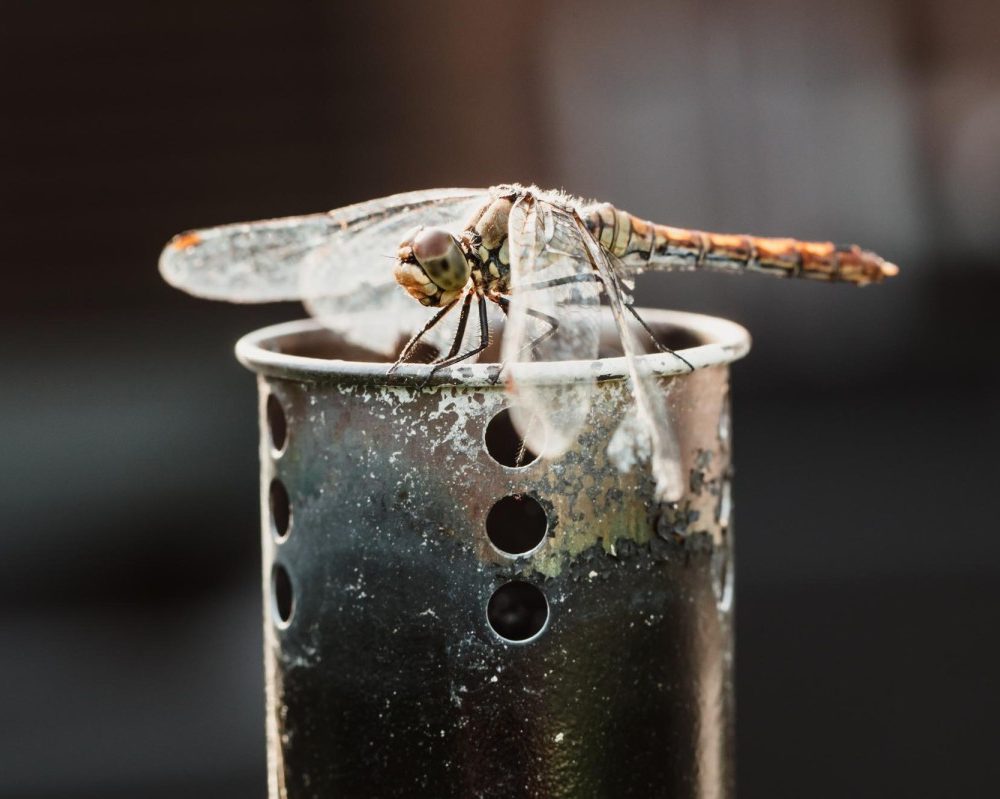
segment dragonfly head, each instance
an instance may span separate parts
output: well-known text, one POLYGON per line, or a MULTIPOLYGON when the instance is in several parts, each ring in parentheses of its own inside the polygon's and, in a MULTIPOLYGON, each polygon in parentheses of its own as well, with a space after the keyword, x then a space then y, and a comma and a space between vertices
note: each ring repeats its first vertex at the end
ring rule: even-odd
POLYGON ((430 306, 443 306, 458 298, 468 282, 471 274, 471 265, 459 241, 447 231, 439 228, 421 226, 410 232, 400 245, 394 274, 397 281, 408 293, 423 304, 430 306))

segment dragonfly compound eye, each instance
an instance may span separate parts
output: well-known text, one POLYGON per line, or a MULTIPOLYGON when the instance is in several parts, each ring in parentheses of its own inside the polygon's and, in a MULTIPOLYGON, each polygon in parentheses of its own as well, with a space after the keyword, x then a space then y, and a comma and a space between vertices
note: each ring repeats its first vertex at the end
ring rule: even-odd
POLYGON ((448 232, 439 228, 423 228, 412 238, 412 253, 418 265, 432 282, 445 292, 456 291, 464 287, 469 280, 471 268, 457 240, 448 232))
POLYGON ((471 267, 458 241, 443 229, 418 227, 407 234, 399 247, 395 272, 396 281, 415 299, 427 306, 443 306, 457 299, 468 282, 471 272, 471 267))

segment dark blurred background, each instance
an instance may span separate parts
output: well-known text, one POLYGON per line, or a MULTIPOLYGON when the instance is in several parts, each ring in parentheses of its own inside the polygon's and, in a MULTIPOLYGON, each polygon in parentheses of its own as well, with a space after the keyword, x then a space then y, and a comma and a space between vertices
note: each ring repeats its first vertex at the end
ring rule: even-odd
POLYGON ((189 227, 319 210, 409 189, 521 180, 609 200, 650 219, 692 227, 856 241, 901 264, 904 273, 890 285, 870 289, 690 274, 644 278, 641 303, 723 314, 750 327, 756 348, 734 371, 737 440, 739 785, 741 797, 941 797, 994 795, 1000 778, 997 744, 1000 538, 995 507, 1000 420, 995 324, 1000 280, 1000 4, 983 0, 680 2, 332 3, 176 2, 3 2, 0 8, 0 188, 3 211, 0 419, 5 444, 0 491, 5 526, 0 545, 0 797, 23 799, 62 797, 261 797, 265 796, 254 380, 231 356, 236 337, 260 325, 303 315, 300 306, 237 307, 194 300, 163 285, 155 269, 159 250, 171 234, 189 227))

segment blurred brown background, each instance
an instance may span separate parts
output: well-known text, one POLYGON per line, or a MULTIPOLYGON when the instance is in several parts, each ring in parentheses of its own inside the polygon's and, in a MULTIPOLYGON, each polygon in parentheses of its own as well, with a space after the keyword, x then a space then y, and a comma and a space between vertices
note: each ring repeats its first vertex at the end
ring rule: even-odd
POLYGON ((168 236, 188 227, 319 210, 408 189, 521 180, 608 200, 654 220, 701 228, 858 241, 903 265, 900 279, 874 289, 695 275, 645 277, 640 302, 724 314, 750 327, 756 350, 735 369, 739 528, 738 627, 739 780, 741 797, 939 797, 991 795, 1000 780, 997 741, 1000 536, 994 508, 1000 421, 995 323, 1000 295, 1000 4, 978 0, 694 2, 322 3, 239 2, 79 3, 3 1, 0 5, 0 195, 3 201, 2 466, 0 561, 0 798, 241 797, 265 795, 254 386, 230 354, 235 338, 256 326, 301 315, 300 307, 236 307, 193 300, 161 284, 155 261, 168 236))

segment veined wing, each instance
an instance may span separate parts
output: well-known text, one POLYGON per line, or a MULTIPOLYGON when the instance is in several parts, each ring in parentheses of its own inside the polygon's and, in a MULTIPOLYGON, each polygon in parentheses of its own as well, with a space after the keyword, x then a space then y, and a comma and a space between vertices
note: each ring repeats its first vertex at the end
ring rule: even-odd
POLYGON ((635 329, 638 325, 630 325, 625 293, 620 282, 625 272, 615 268, 608 255, 592 236, 586 235, 584 241, 594 267, 600 275, 605 285, 611 309, 621 341, 630 377, 631 387, 635 402, 634 417, 626 419, 613 436, 607 453, 619 468, 628 468, 635 459, 636 445, 648 434, 651 470, 656 484, 656 496, 658 500, 672 502, 680 499, 684 492, 683 473, 679 449, 667 408, 666 395, 656 376, 641 356, 643 349, 635 329), (629 424, 634 419, 638 425, 629 424))
MULTIPOLYGON (((387 236, 416 222, 411 221, 417 215, 428 224, 438 224, 441 217, 461 216, 460 209, 473 198, 485 195, 484 190, 462 189, 438 189, 399 194, 322 213, 230 225, 186 232, 174 237, 161 254, 160 271, 167 282, 193 295, 212 299, 251 303, 300 299, 300 269, 305 258, 319 246, 347 239, 376 227, 387 236), (390 221, 406 217, 397 227, 390 221)), ((394 243, 369 240, 367 245, 379 247, 376 251, 394 253, 394 243)), ((344 262, 343 271, 350 271, 351 263, 344 262)))
POLYGON ((583 239, 588 236, 571 212, 529 194, 518 200, 510 213, 508 227, 511 262, 511 302, 501 351, 514 395, 511 417, 529 449, 547 457, 555 457, 571 446, 588 415, 595 384, 592 378, 556 389, 527 378, 525 366, 533 363, 564 360, 596 360, 599 342, 600 286, 593 271, 583 239))
MULTIPOLYGON (((416 202, 397 202, 390 211, 378 209, 339 229, 302 257, 297 293, 311 314, 326 327, 339 333, 352 342, 393 356, 401 340, 406 341, 437 309, 425 307, 408 295, 395 281, 392 267, 399 246, 408 232, 419 225, 441 227, 456 235, 464 230, 472 213, 488 200, 486 191, 446 190, 453 194, 441 197, 442 192, 422 192, 416 202)), ((441 324, 424 337, 427 342, 440 344, 450 343, 451 325, 441 324)), ((400 200, 409 195, 396 195, 400 200)))

